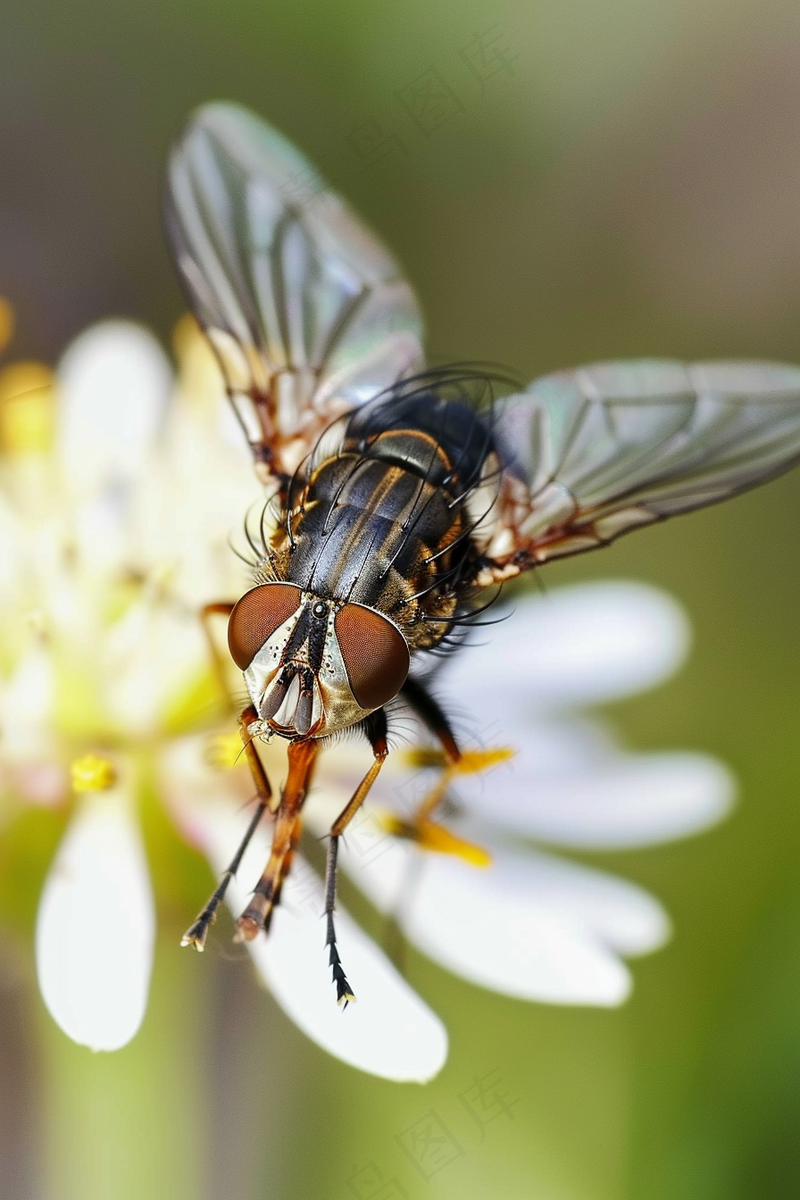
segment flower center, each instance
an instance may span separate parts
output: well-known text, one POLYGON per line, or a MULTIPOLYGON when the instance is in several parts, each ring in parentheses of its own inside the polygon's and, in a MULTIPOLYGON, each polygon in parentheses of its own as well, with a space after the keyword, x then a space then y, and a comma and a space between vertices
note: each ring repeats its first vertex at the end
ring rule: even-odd
POLYGON ((116 769, 111 761, 100 756, 90 753, 74 759, 71 765, 71 779, 73 790, 77 792, 82 792, 108 790, 116 783, 117 779, 116 769))

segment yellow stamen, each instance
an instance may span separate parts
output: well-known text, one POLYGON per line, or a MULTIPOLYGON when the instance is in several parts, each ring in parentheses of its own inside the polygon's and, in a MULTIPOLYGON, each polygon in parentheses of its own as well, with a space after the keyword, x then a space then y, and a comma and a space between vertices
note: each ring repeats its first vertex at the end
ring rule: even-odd
POLYGON ((208 741, 205 752, 206 761, 213 767, 219 769, 229 769, 236 765, 242 750, 242 743, 240 735, 236 732, 213 735, 208 741))
POLYGON ((511 758, 517 753, 515 749, 507 747, 496 747, 491 749, 481 750, 470 750, 463 752, 460 759, 450 768, 453 775, 479 773, 511 758))
POLYGON ((14 312, 10 302, 0 295, 0 351, 4 350, 13 336, 15 323, 14 312))
POLYGON ((48 451, 53 444, 55 428, 54 377, 50 368, 38 362, 21 361, 8 365, 0 374, 0 450, 7 454, 43 453, 48 451))
POLYGON ((404 752, 405 761, 411 766, 417 769, 434 768, 445 769, 449 776, 479 773, 513 757, 517 752, 511 747, 498 747, 486 749, 476 749, 464 751, 457 762, 450 763, 441 749, 430 747, 415 747, 404 752))
MULTIPOLYGON (((453 779, 460 775, 478 773, 510 758, 516 751, 506 748, 466 751, 456 763, 447 762, 442 753, 439 764, 441 771, 439 778, 418 807, 415 816, 414 826, 419 828, 427 822, 433 812, 443 800, 453 779)), ((421 759, 413 757, 416 752, 412 751, 408 757, 419 766, 421 759)))
POLYGON ((417 769, 423 769, 430 768, 443 769, 449 764, 441 748, 426 746, 418 746, 412 748, 400 750, 400 754, 405 762, 411 767, 417 769))
POLYGON ((74 760, 71 765, 71 775, 72 787, 75 792, 100 791, 110 789, 117 782, 117 773, 115 767, 108 759, 92 754, 87 754, 74 760))
POLYGON ((405 822, 391 814, 384 814, 381 819, 381 824, 392 835, 414 841, 422 849, 438 853, 449 854, 460 858, 474 866, 487 867, 492 863, 491 855, 482 847, 458 836, 443 826, 426 820, 417 824, 405 822))

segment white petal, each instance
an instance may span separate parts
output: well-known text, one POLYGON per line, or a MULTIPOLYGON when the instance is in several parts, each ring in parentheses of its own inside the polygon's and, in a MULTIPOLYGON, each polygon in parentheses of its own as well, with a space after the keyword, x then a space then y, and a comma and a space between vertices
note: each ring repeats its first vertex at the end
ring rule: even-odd
POLYGON ((169 361, 155 338, 145 328, 128 321, 110 320, 91 327, 72 342, 61 359, 57 372, 59 391, 59 449, 65 476, 73 487, 85 495, 108 481, 131 479, 139 469, 143 455, 151 445, 172 382, 169 361))
MULTIPOLYGON (((438 1073, 447 1056, 447 1034, 439 1018, 426 1006, 377 947, 340 908, 337 913, 338 946, 347 974, 359 998, 343 1012, 336 1004, 325 944, 322 886, 313 871, 301 860, 296 860, 268 938, 259 938, 247 945, 262 976, 283 1010, 309 1037, 334 1056, 366 1072, 391 1080, 424 1082, 438 1073)), ((209 858, 218 874, 225 868, 245 828, 246 814, 220 804, 203 806, 195 815, 195 828, 202 822, 209 858)), ((257 834, 227 895, 236 916, 243 910, 269 853, 270 836, 265 829, 257 834)))
POLYGON ((563 771, 549 775, 536 770, 524 749, 516 758, 482 776, 463 778, 455 789, 461 805, 483 821, 529 836, 565 846, 588 848, 620 848, 649 845, 697 833, 722 819, 731 808, 736 786, 730 772, 718 761, 700 754, 686 753, 616 756, 587 768, 581 764, 571 774, 563 771))
POLYGON ((0 604, 5 607, 16 602, 24 560, 27 556, 28 531, 15 504, 13 506, 8 497, 0 494, 0 543, 3 547, 3 553, 0 557, 0 604))
MULTIPOLYGON (((246 555, 251 553, 244 540, 242 522, 251 505, 255 505, 253 527, 257 527, 264 503, 263 487, 259 488, 251 467, 243 461, 249 452, 239 426, 237 449, 226 442, 221 430, 220 411, 235 421, 232 410, 220 389, 218 368, 212 363, 216 380, 212 397, 207 394, 207 379, 183 377, 171 402, 160 443, 162 452, 153 470, 149 468, 133 498, 132 534, 144 566, 163 570, 165 563, 171 567, 170 589, 196 611, 206 601, 240 594, 252 583, 242 562, 231 551, 230 536, 246 555)), ((204 357, 211 353, 203 347, 204 357)))
POLYGON ((129 735, 150 733, 159 727, 167 708, 208 663, 208 652, 198 614, 159 602, 158 596, 147 595, 134 604, 108 631, 99 652, 105 684, 104 708, 109 717, 129 735))
POLYGON ((41 898, 36 929, 36 960, 41 992, 52 1017, 70 1038, 95 1050, 115 1050, 126 1044, 137 1033, 146 1009, 153 955, 154 915, 150 885, 140 835, 121 787, 89 795, 73 817, 52 865, 41 898))
POLYGON ((2 756, 6 761, 25 762, 56 751, 56 742, 51 733, 51 726, 55 692, 53 661, 46 648, 39 644, 26 652, 0 690, 0 728, 2 732, 2 756))
POLYGON ((65 797, 69 785, 68 772, 63 761, 63 749, 53 727, 53 710, 55 687, 52 657, 44 645, 36 644, 33 648, 24 652, 11 675, 0 689, 0 766, 2 770, 2 783, 31 804, 54 805, 65 797))
POLYGON ((384 911, 393 911, 412 943, 449 969, 482 986, 521 998, 554 1003, 611 1006, 621 1003, 630 991, 630 975, 617 955, 653 949, 667 937, 668 926, 662 910, 653 899, 625 882, 539 854, 517 853, 492 844, 493 865, 479 869, 451 856, 417 852, 388 838, 365 850, 366 841, 345 848, 341 861, 356 884, 384 911))
POLYGON ((133 559, 127 523, 130 496, 118 487, 110 486, 98 492, 94 492, 82 502, 74 503, 70 516, 70 533, 75 550, 75 559, 79 562, 82 581, 88 581, 91 588, 102 587, 110 577, 121 575, 133 559))
MULTIPOLYGON (((460 776, 453 785, 453 795, 488 822, 493 822, 493 806, 509 782, 514 787, 517 780, 561 778, 572 779, 576 774, 589 775, 619 760, 620 754, 604 725, 596 719, 562 717, 558 719, 529 721, 525 728, 507 728, 505 723, 484 731, 473 740, 467 731, 462 743, 464 748, 502 746, 513 750, 513 757, 477 774, 460 776)), ((324 789, 313 790, 308 803, 308 815, 322 837, 362 779, 369 761, 367 747, 348 739, 326 749, 324 764, 324 789), (317 821, 317 808, 325 815, 317 821)), ((388 758, 370 793, 377 806, 388 807, 398 815, 411 816, 438 778, 436 768, 419 768, 410 761, 406 746, 400 745, 388 758)), ((512 813, 523 803, 515 797, 509 804, 512 813)), ((430 735, 420 732, 419 742, 430 743, 430 735)), ((410 746, 416 745, 418 738, 410 738, 410 746)))
POLYGON ((529 894, 534 900, 580 925, 612 950, 627 957, 650 953, 662 947, 672 934, 668 916, 657 900, 644 890, 618 877, 554 856, 538 852, 525 855, 493 847, 499 870, 510 887, 525 888, 518 878, 520 870, 532 876, 529 894))
POLYGON ((520 596, 509 619, 489 629, 481 629, 480 646, 467 647, 444 663, 441 674, 443 690, 460 699, 474 697, 483 718, 491 722, 506 710, 591 704, 647 689, 673 673, 686 655, 689 637, 687 620, 680 606, 666 594, 644 584, 608 581, 560 589, 544 597, 520 596))

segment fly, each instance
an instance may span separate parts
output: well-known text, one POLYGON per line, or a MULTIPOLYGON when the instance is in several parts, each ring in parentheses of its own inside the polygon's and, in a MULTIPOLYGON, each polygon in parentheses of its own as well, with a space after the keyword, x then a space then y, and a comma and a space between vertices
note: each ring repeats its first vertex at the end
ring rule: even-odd
POLYGON ((420 307, 396 262, 341 198, 326 187, 298 200, 294 181, 312 174, 309 162, 277 132, 238 105, 217 103, 198 109, 170 154, 165 223, 184 291, 220 365, 231 404, 250 445, 257 475, 274 496, 278 519, 264 537, 251 588, 236 602, 210 605, 204 613, 227 613, 229 650, 245 681, 250 699, 238 723, 259 800, 237 855, 183 941, 200 949, 254 829, 268 813, 274 821, 271 855, 238 922, 239 936, 249 939, 268 929, 300 835, 301 811, 324 739, 344 729, 359 728, 372 746, 373 763, 330 830, 326 872, 326 940, 339 1002, 354 997, 336 947, 334 908, 338 840, 373 786, 387 755, 387 705, 400 696, 439 740, 447 764, 440 782, 401 832, 425 842, 438 804, 453 773, 481 755, 465 755, 419 669, 426 656, 452 648, 501 583, 550 560, 607 544, 628 531, 726 498, 782 473, 800 459, 800 368, 763 362, 682 363, 659 359, 607 362, 549 375, 499 399, 492 375, 459 366, 431 370, 425 365, 420 307), (281 796, 274 797, 255 744, 276 735, 288 742, 288 774, 281 796))

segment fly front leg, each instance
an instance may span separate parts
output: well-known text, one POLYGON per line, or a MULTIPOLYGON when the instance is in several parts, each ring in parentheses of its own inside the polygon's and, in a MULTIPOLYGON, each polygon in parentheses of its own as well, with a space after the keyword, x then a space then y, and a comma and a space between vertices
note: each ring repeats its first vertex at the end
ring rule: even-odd
POLYGON ((329 964, 332 970, 332 977, 337 989, 337 1002, 346 1007, 348 1002, 356 998, 348 981, 337 949, 334 919, 338 849, 339 838, 363 803, 380 771, 388 754, 386 717, 382 708, 369 716, 363 724, 373 752, 374 761, 347 804, 331 827, 326 866, 325 890, 326 944, 329 948, 329 964))
POLYGON ((302 832, 302 819, 298 816, 294 824, 290 838, 290 845, 282 863, 279 881, 274 893, 270 910, 265 918, 263 927, 266 934, 268 933, 275 910, 280 903, 283 886, 291 870, 292 863, 300 843, 302 832))
POLYGON ((306 796, 319 747, 313 738, 295 740, 289 743, 288 752, 289 769, 286 782, 277 810, 270 857, 249 903, 237 922, 237 940, 251 940, 261 931, 268 927, 273 909, 277 901, 290 858, 297 840, 300 812, 306 796))
MULTIPOLYGON (((300 843, 302 832, 302 818, 298 815, 290 832, 288 849, 283 858, 277 885, 272 896, 271 905, 264 918, 263 925, 264 932, 268 934, 275 909, 279 904, 284 883, 290 872, 293 860, 300 843)), ((305 794, 307 794, 310 787, 317 759, 315 758, 309 768, 305 783, 305 794)))
POLYGON ((230 708, 234 707, 228 684, 225 664, 227 660, 220 655, 219 649, 211 631, 210 618, 216 615, 230 616, 235 606, 233 602, 215 602, 204 605, 200 612, 200 620, 207 643, 214 676, 220 691, 227 701, 230 708))
POLYGON ((253 705, 248 705, 239 717, 239 728, 244 750, 258 796, 257 806, 243 838, 230 864, 223 874, 217 887, 191 927, 186 931, 181 941, 182 946, 192 945, 199 951, 203 950, 210 925, 215 921, 218 907, 224 898, 231 881, 235 876, 248 845, 265 812, 272 809, 272 794, 269 782, 249 731, 250 724, 258 718, 253 705))

